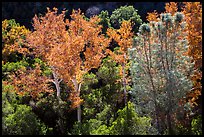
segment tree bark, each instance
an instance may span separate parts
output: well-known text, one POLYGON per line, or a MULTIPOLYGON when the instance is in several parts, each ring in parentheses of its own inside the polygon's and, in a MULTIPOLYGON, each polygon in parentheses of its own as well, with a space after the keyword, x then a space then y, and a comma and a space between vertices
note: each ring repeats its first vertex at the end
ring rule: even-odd
MULTIPOLYGON (((58 105, 60 108, 60 103, 61 99, 60 94, 60 83, 62 80, 61 78, 60 81, 56 73, 55 72, 54 68, 52 68, 53 70, 52 71, 54 79, 52 82, 54 83, 56 88, 57 92, 58 105)), ((63 117, 62 119, 63 116, 59 108, 58 111, 57 111, 59 115, 59 123, 58 121, 59 125, 60 131, 62 135, 66 133, 65 132, 63 121, 63 117)))
POLYGON ((81 106, 80 104, 77 108, 77 119, 80 124, 81 122, 81 106))
POLYGON ((55 72, 54 68, 52 71, 54 79, 53 82, 55 85, 57 92, 57 98, 60 99, 61 99, 60 94, 60 83, 62 80, 61 78, 60 81, 56 73, 55 72))
POLYGON ((172 99, 172 95, 171 91, 172 93, 172 88, 174 85, 172 83, 171 76, 170 79, 169 77, 167 81, 169 85, 167 86, 168 98, 168 108, 167 119, 168 129, 169 135, 173 135, 173 131, 171 117, 172 104, 173 104, 172 99))
MULTIPOLYGON (((77 92, 77 95, 80 96, 80 93, 81 83, 77 83, 77 81, 78 80, 74 79, 72 81, 75 87, 75 92, 77 92)), ((80 124, 81 122, 81 106, 79 103, 79 106, 77 108, 77 119, 80 124)))
MULTIPOLYGON (((122 63, 122 69, 123 81, 124 95, 124 103, 127 108, 126 111, 126 125, 123 126, 125 126, 124 129, 124 135, 125 135, 129 134, 128 127, 128 118, 129 120, 128 115, 128 111, 127 96, 126 85, 125 70, 125 63, 122 63)), ((124 55, 124 59, 127 59, 125 57, 127 56, 124 55)))
MULTIPOLYGON (((77 109, 77 114, 78 122, 81 123, 81 114, 82 116, 81 110, 81 106, 80 103, 77 109)), ((81 83, 78 84, 78 90, 77 88, 78 92, 77 90, 79 97, 80 95, 80 93, 81 83)))
POLYGON ((125 107, 127 104, 127 98, 126 85, 125 72, 125 65, 126 64, 122 63, 122 67, 123 81, 124 95, 124 101, 125 107))
MULTIPOLYGON (((147 71, 149 72, 147 72, 149 76, 150 80, 150 85, 151 83, 153 93, 153 97, 155 108, 155 115, 156 119, 157 123, 156 121, 157 127, 157 131, 158 129, 159 133, 161 133, 159 119, 159 113, 158 106, 156 100, 156 89, 154 85, 153 78, 151 71, 151 61, 150 63, 151 57, 151 52, 149 51, 149 58, 148 58, 146 46, 145 42, 146 40, 144 36, 144 43, 143 47, 145 52, 145 55, 147 63, 147 71), (149 59, 150 57, 150 61, 149 59)), ((149 50, 152 50, 150 48, 150 42, 149 44, 149 50)), ((147 41, 149 42, 151 41, 147 41)))

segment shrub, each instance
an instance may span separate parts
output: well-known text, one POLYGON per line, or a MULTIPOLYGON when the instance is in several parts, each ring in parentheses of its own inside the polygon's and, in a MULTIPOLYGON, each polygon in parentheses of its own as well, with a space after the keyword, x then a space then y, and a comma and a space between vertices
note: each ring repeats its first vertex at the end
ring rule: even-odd
POLYGON ((42 123, 32 111, 31 107, 30 106, 19 104, 21 103, 21 99, 14 91, 13 87, 9 85, 3 85, 2 100, 2 134, 5 135, 45 135, 48 130, 48 129, 44 123, 42 123))
POLYGON ((151 126, 151 119, 148 117, 140 117, 135 111, 135 107, 133 103, 129 102, 128 103, 128 111, 127 109, 127 105, 125 108, 118 110, 118 115, 117 119, 113 122, 111 127, 110 128, 110 134, 113 135, 144 135, 157 134, 156 130, 151 126))

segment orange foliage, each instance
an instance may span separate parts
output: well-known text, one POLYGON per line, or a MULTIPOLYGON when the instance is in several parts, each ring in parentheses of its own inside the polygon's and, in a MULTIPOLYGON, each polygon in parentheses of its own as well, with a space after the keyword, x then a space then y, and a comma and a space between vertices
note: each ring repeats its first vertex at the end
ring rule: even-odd
POLYGON ((169 2, 171 3, 166 3, 165 7, 166 13, 171 13, 172 17, 178 10, 178 6, 176 2, 169 2))
POLYGON ((8 83, 11 83, 15 88, 15 89, 19 95, 29 95, 34 98, 36 99, 40 97, 40 93, 43 92, 51 93, 54 91, 48 87, 47 83, 49 82, 49 78, 45 76, 42 75, 42 70, 41 72, 40 65, 38 64, 36 64, 36 68, 34 69, 28 69, 30 70, 22 69, 18 70, 17 72, 12 74, 10 77, 12 80, 12 81, 8 83))
MULTIPOLYGON (((171 13, 172 17, 178 10, 178 7, 176 2, 169 2, 171 3, 166 3, 165 8, 165 13, 171 13)), ((148 14, 146 18, 147 18, 147 21, 150 21, 148 22, 153 21, 159 21, 159 16, 156 10, 153 11, 155 12, 150 13, 146 13, 148 14)))
POLYGON ((59 76, 61 78, 73 89, 69 99, 72 100, 72 109, 79 105, 83 101, 80 101, 80 93, 79 86, 82 81, 82 76, 92 68, 96 68, 99 67, 101 60, 104 56, 105 49, 109 43, 109 39, 104 36, 101 32, 102 26, 98 24, 100 20, 96 15, 88 20, 84 19, 84 14, 79 10, 73 10, 70 21, 66 19, 64 22, 65 11, 58 15, 57 14, 57 10, 55 7, 51 12, 48 8, 48 13, 43 17, 34 17, 34 25, 35 31, 29 36, 27 40, 34 48, 36 53, 43 57, 44 60, 51 66, 52 66, 59 76))
POLYGON ((132 25, 130 21, 126 21, 124 20, 121 25, 119 29, 117 30, 110 28, 107 29, 107 34, 110 38, 117 42, 117 43, 119 46, 118 50, 117 50, 113 52, 111 50, 107 49, 106 51, 111 57, 114 60, 121 65, 121 68, 119 74, 123 77, 117 82, 122 82, 123 86, 124 94, 124 100, 125 106, 127 102, 126 89, 126 85, 129 81, 129 79, 126 74, 127 74, 126 67, 128 67, 127 62, 128 64, 128 48, 131 48, 133 43, 133 33, 131 32, 132 28, 132 25))
POLYGON ((196 104, 196 102, 195 102, 201 94, 202 87, 201 83, 202 73, 202 34, 202 6, 200 2, 184 2, 183 13, 184 13, 187 25, 188 33, 188 38, 187 38, 190 45, 189 49, 188 50, 188 55, 192 57, 194 62, 195 62, 195 68, 196 72, 195 72, 193 77, 191 78, 193 82, 194 88, 193 92, 189 95, 192 99, 189 101, 196 104))
POLYGON ((119 47, 119 51, 118 49, 115 53, 110 50, 107 49, 107 53, 110 54, 111 57, 117 62, 121 64, 124 63, 126 64, 127 63, 128 55, 127 56, 128 52, 128 48, 131 48, 132 44, 133 33, 130 31, 132 30, 131 23, 130 21, 123 21, 120 27, 121 28, 117 30, 109 28, 108 27, 107 34, 109 36, 111 37, 109 38, 114 40, 118 43, 119 47))
POLYGON ((159 16, 158 14, 155 9, 154 12, 150 13, 146 13, 148 14, 146 18, 148 19, 146 20, 150 22, 151 21, 156 21, 157 23, 159 16))

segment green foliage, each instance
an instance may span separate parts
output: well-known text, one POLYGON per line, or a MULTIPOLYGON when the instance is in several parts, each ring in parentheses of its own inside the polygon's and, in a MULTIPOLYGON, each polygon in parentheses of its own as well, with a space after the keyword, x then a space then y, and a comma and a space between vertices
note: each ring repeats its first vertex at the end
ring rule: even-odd
POLYGON ((13 90, 12 86, 8 85, 3 85, 2 100, 2 134, 5 135, 45 135, 48 129, 47 128, 44 123, 42 123, 32 111, 31 107, 30 106, 19 104, 21 103, 20 98, 20 97, 16 95, 14 90, 13 90))
POLYGON ((92 73, 84 75, 84 83, 82 84, 81 91, 81 96, 82 96, 84 100, 83 107, 83 111, 84 119, 92 117, 95 117, 95 114, 100 112, 105 109, 105 108, 108 104, 112 105, 110 111, 114 112, 118 110, 113 111, 114 107, 117 101, 121 100, 120 96, 120 92, 121 86, 119 83, 116 83, 119 78, 118 73, 119 70, 115 62, 108 57, 104 59, 102 64, 96 73, 96 75, 92 73), (110 104, 115 104, 113 105, 110 104))
POLYGON ((24 69, 28 66, 29 66, 28 62, 25 61, 27 60, 21 60, 17 62, 7 62, 7 63, 2 65, 2 79, 5 80, 9 78, 7 76, 12 73, 20 69, 24 69))
POLYGON ((2 65, 2 79, 4 80, 8 80, 8 76, 12 73, 15 72, 20 69, 26 69, 30 67, 33 68, 35 68, 36 63, 40 64, 41 68, 43 72, 43 75, 50 76, 51 74, 51 70, 47 64, 40 59, 39 58, 35 58, 32 60, 31 60, 28 58, 23 58, 22 60, 15 62, 8 62, 2 65))
POLYGON ((100 99, 101 95, 101 91, 97 89, 93 89, 93 86, 97 84, 98 83, 98 79, 97 79, 95 74, 91 73, 88 73, 84 75, 84 83, 83 83, 81 88, 82 94, 82 96, 85 101, 86 102, 82 105, 84 106, 83 112, 84 110, 83 114, 85 117, 86 120, 86 116, 90 116, 96 113, 96 109, 95 109, 97 104, 101 104, 103 102, 101 102, 102 100, 100 99))
MULTIPOLYGON (((193 65, 194 64, 190 62, 191 58, 186 55, 187 50, 189 45, 186 39, 186 35, 185 30, 182 24, 185 24, 184 20, 181 21, 182 18, 178 19, 178 17, 172 16, 169 14, 161 14, 161 19, 157 22, 151 22, 140 26, 138 36, 134 40, 134 48, 130 49, 129 52, 131 58, 132 64, 130 68, 132 77, 134 102, 138 105, 137 112, 142 115, 156 115, 159 120, 159 114, 164 116, 169 116, 170 118, 166 121, 161 118, 162 125, 174 123, 171 119, 171 115, 178 113, 178 108, 183 108, 188 105, 179 105, 180 100, 190 91, 192 87, 192 83, 189 78, 192 73, 193 65)), ((159 131, 159 126, 157 125, 159 131)), ((156 122, 160 124, 160 122, 156 122)))
POLYGON ((44 62, 39 58, 34 58, 32 62, 34 63, 31 65, 34 69, 36 67, 35 64, 38 63, 41 67, 41 68, 43 71, 43 75, 48 76, 50 76, 52 73, 52 71, 50 67, 44 62))
POLYGON ((76 123, 73 127, 71 134, 93 135, 99 134, 102 135, 108 135, 110 131, 109 128, 110 125, 113 121, 116 116, 117 107, 116 109, 115 105, 121 100, 119 91, 120 93, 121 86, 117 81, 120 77, 118 74, 119 69, 117 66, 116 62, 115 62, 108 57, 104 59, 102 64, 96 73, 96 74, 91 73, 87 73, 84 77, 84 83, 82 84, 81 91, 82 89, 81 95, 83 98, 84 102, 82 106, 83 110, 82 111, 83 117, 82 124, 76 123))
POLYGON ((87 73, 83 76, 84 82, 84 84, 82 84, 82 90, 90 90, 88 89, 92 88, 92 86, 98 82, 98 79, 97 79, 95 74, 91 73, 87 73))
POLYGON ((108 58, 104 59, 102 64, 100 68, 99 67, 97 74, 96 72, 97 78, 101 81, 102 81, 101 91, 103 99, 103 100, 109 104, 114 104, 118 101, 120 101, 120 96, 122 92, 121 93, 122 85, 117 81, 120 79, 119 72, 119 68, 116 63, 117 62, 113 61, 110 57, 106 57, 108 58))
MULTIPOLYGON (((11 33, 9 32, 13 30, 12 29, 16 27, 20 27, 20 24, 18 23, 16 23, 15 19, 10 19, 12 20, 4 20, 4 22, 1 22, 5 24, 1 27, 3 27, 2 36, 4 38, 6 39, 4 40, 9 40, 8 38, 7 38, 9 34, 7 33, 11 33)), ((16 39, 12 39, 11 38, 9 43, 13 43, 15 40, 16 39)))
MULTIPOLYGON (((68 112, 70 108, 70 101, 69 103, 66 99, 64 102, 64 99, 65 98, 63 94, 62 98, 63 100, 61 100, 59 101, 55 95, 51 94, 52 95, 46 96, 38 101, 37 103, 36 101, 36 106, 40 114, 43 119, 44 123, 45 123, 56 130, 62 132, 62 129, 64 133, 65 132, 67 127, 67 122, 68 122, 70 118, 68 112), (63 126, 63 130, 62 128, 63 126)), ((66 91, 62 90, 61 90, 62 93, 66 91)), ((52 132, 49 134, 53 134, 52 132)), ((68 97, 69 96, 65 97, 68 98, 68 97)))
POLYGON ((89 135, 89 126, 86 122, 82 122, 84 123, 82 124, 77 121, 78 122, 74 122, 76 123, 74 124, 72 129, 70 133, 72 135, 89 135))
POLYGON ((196 135, 202 135, 202 116, 200 115, 196 117, 192 120, 191 125, 192 128, 191 129, 193 134, 196 135))
POLYGON ((107 29, 111 27, 109 13, 108 15, 108 11, 100 11, 102 12, 98 15, 101 20, 99 23, 99 24, 103 26, 102 31, 103 34, 106 34, 107 29))
POLYGON ((113 122, 111 128, 110 126, 111 135, 143 135, 156 134, 156 130, 151 126, 151 119, 148 117, 142 117, 138 116, 138 115, 135 111, 135 107, 133 103, 129 102, 128 103, 128 109, 127 111, 127 106, 124 108, 117 111, 118 115, 117 119, 113 122))
POLYGON ((108 57, 104 59, 102 64, 97 73, 96 72, 98 79, 102 79, 104 81, 102 82, 106 82, 103 84, 114 84, 120 77, 118 73, 119 73, 119 69, 115 61, 114 61, 109 57, 108 57))
POLYGON ((92 131, 91 134, 92 135, 109 135, 110 133, 110 132, 109 128, 105 125, 100 125, 98 128, 98 129, 92 131))
MULTIPOLYGON (((190 130, 189 132, 189 129, 180 124, 177 124, 175 128, 175 134, 178 135, 191 135, 192 134, 190 130)), ((164 134, 168 135, 166 134, 168 134, 167 129, 164 134)))
POLYGON ((12 114, 7 115, 4 120, 5 128, 6 133, 4 134, 13 135, 30 135, 41 134, 45 134, 46 132, 46 126, 39 121, 34 113, 31 112, 31 108, 29 106, 23 105, 19 105, 16 109, 14 113, 12 114))
POLYGON ((141 25, 142 21, 140 17, 140 15, 138 15, 137 10, 132 6, 121 6, 120 8, 116 9, 113 11, 111 16, 110 19, 112 26, 117 29, 119 28, 123 20, 130 20, 134 23, 133 30, 135 33, 135 35, 138 31, 138 27, 141 25))
POLYGON ((83 124, 79 125, 81 124, 77 122, 75 123, 71 132, 72 135, 109 135, 110 131, 108 126, 107 128, 107 125, 103 124, 103 121, 98 119, 90 119, 85 121, 84 120, 83 124))

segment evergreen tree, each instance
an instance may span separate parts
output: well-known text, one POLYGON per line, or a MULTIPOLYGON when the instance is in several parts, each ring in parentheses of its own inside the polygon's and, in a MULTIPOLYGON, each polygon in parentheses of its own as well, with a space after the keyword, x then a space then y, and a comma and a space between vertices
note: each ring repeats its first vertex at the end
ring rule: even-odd
POLYGON ((180 107, 185 107, 179 104, 180 99, 186 96, 186 93, 192 88, 192 84, 189 79, 192 69, 193 64, 190 62, 191 58, 186 55, 187 50, 189 45, 186 39, 185 24, 183 20, 184 16, 182 13, 177 13, 173 16, 167 13, 168 14, 161 14, 159 22, 151 22, 148 24, 142 24, 139 29, 139 34, 134 40, 134 47, 129 52, 132 59, 131 73, 132 77, 133 85, 133 96, 135 96, 135 102, 137 105, 137 113, 142 114, 150 115, 154 118, 157 125, 157 128, 160 133, 162 132, 161 125, 166 125, 168 128, 168 133, 173 135, 173 119, 176 119, 176 114, 180 107), (165 117, 168 120, 164 120, 165 117), (163 120, 165 122, 161 124, 163 120))
POLYGON ((111 25, 114 27, 112 28, 119 29, 123 21, 123 20, 128 21, 128 20, 132 22, 134 22, 134 24, 132 29, 136 35, 137 31, 138 33, 138 29, 142 22, 141 17, 140 19, 140 15, 138 15, 137 10, 132 6, 121 6, 121 7, 114 10, 111 15, 110 18, 111 25))

